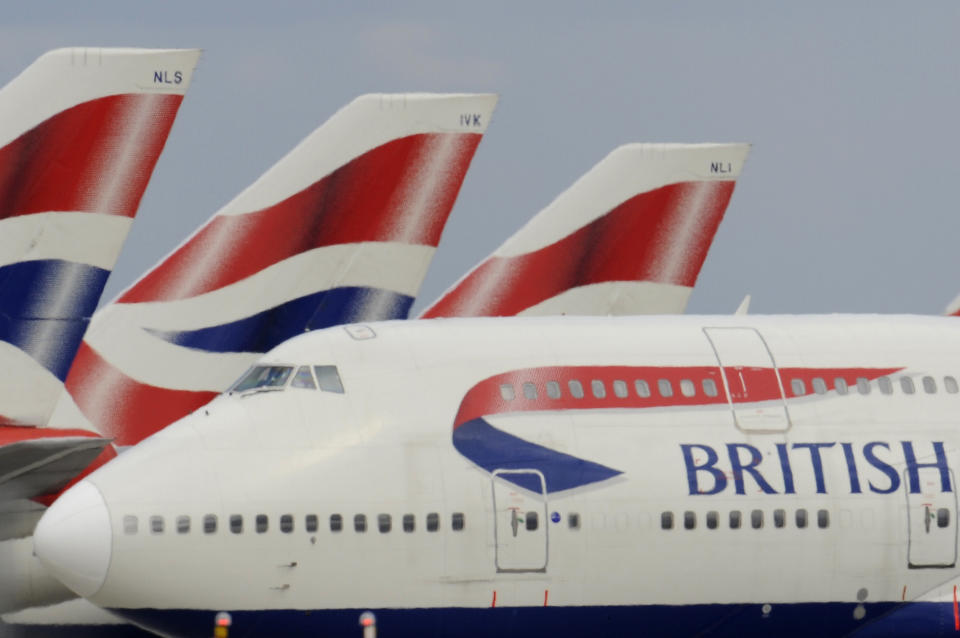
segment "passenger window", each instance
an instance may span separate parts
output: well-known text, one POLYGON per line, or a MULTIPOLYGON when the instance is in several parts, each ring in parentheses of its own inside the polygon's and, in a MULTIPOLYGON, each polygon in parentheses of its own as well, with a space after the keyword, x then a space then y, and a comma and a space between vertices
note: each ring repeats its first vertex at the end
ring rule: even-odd
POLYGON ((834 381, 834 385, 836 390, 839 395, 845 395, 849 393, 848 385, 845 379, 841 377, 837 377, 834 381))
POLYGON ((661 528, 665 530, 669 530, 673 528, 673 512, 667 511, 661 513, 661 528))
POLYGON ((378 529, 380 533, 387 533, 391 531, 392 527, 392 520, 391 515, 387 514, 378 514, 378 529))
POLYGON ((716 383, 713 379, 708 378, 702 380, 702 387, 705 395, 709 397, 716 397, 718 394, 718 389, 716 383))
POLYGON ((453 531, 463 531, 465 523, 465 518, 463 513, 453 513, 451 523, 453 531))
POLYGON ((904 376, 900 378, 901 390, 906 394, 915 394, 915 386, 912 377, 904 376))
POLYGON ((791 389, 794 396, 802 396, 806 394, 805 384, 802 379, 795 378, 791 380, 791 389))
POLYGON ((268 531, 268 517, 263 514, 258 514, 255 518, 255 527, 256 533, 260 534, 264 533, 268 531))
POLYGON ((635 391, 638 397, 647 398, 651 396, 651 393, 649 385, 645 380, 635 380, 635 391))
POLYGON ((819 528, 827 528, 829 525, 829 514, 828 510, 824 509, 819 509, 817 519, 819 528))
POLYGON ((156 534, 162 534, 164 531, 164 521, 163 516, 155 515, 150 517, 150 525, 151 533, 156 534))
POLYGON ((129 535, 133 535, 137 534, 138 530, 138 520, 137 516, 131 515, 127 515, 123 517, 123 529, 125 534, 129 535))
POLYGON ((537 530, 539 521, 538 517, 538 513, 534 511, 528 511, 525 516, 525 524, 526 530, 531 531, 537 530))
POLYGON ((568 388, 571 395, 575 398, 580 399, 584 397, 584 391, 581 383, 577 380, 572 380, 568 382, 568 388))
POLYGON ((568 516, 568 527, 573 530, 576 530, 580 528, 580 515, 577 513, 569 513, 568 516))
POLYGON ((783 528, 785 525, 785 510, 781 509, 775 509, 774 512, 774 526, 777 528, 783 528))
POLYGON ((185 534, 189 533, 190 529, 191 523, 190 517, 186 515, 182 515, 177 517, 176 522, 176 529, 178 534, 185 534))
POLYGON ((210 514, 206 514, 203 519, 203 530, 205 534, 211 534, 216 533, 218 524, 218 519, 216 515, 210 514))
POLYGON ((695 396, 695 386, 692 380, 684 379, 680 381, 680 390, 682 395, 686 397, 691 397, 695 396))
POLYGON ((950 518, 950 514, 949 509, 945 508, 939 508, 937 511, 937 524, 939 528, 944 528, 949 526, 950 518))
POLYGON ((870 384, 868 379, 864 377, 858 377, 856 381, 857 390, 859 394, 864 395, 869 395, 871 390, 870 384))
POLYGON ((671 382, 667 379, 658 379, 658 389, 661 396, 667 398, 673 396, 673 390, 671 382))
POLYGON ((718 511, 708 511, 706 517, 706 525, 708 529, 716 529, 718 526, 718 511))
POLYGON ((751 525, 753 529, 761 529, 763 526, 763 511, 756 509, 751 511, 751 525))
POLYGON ((428 513, 426 519, 426 528, 428 532, 434 532, 438 531, 439 527, 439 515, 436 513, 428 513))
POLYGON ((742 520, 741 512, 737 510, 732 510, 729 515, 729 527, 732 529, 740 529, 742 520))
POLYGON ((305 530, 309 533, 315 533, 318 529, 318 516, 315 514, 309 514, 305 516, 305 530))
POLYGON ((924 376, 922 379, 922 383, 925 393, 932 394, 936 392, 936 384, 934 378, 931 376, 924 376))
POLYGON ((877 379, 878 388, 882 394, 889 395, 893 393, 892 383, 889 377, 884 376, 877 379))
POLYGON ((341 514, 332 514, 329 521, 330 531, 333 532, 341 532, 343 528, 343 520, 341 514))
POLYGON ((291 387, 295 388, 316 389, 316 385, 313 378, 313 375, 309 366, 300 366, 297 370, 291 383, 291 387))
POLYGON ((561 391, 559 383, 555 381, 548 381, 546 384, 546 388, 547 396, 552 399, 559 399, 561 396, 561 391))
POLYGON ((613 390, 616 397, 621 398, 626 398, 628 395, 628 390, 626 382, 622 380, 613 380, 613 390))
POLYGON ((529 400, 533 400, 537 399, 537 392, 535 384, 531 382, 524 382, 522 387, 525 398, 529 400))
POLYGON ((502 399, 506 401, 512 401, 515 397, 514 389, 512 384, 500 384, 500 394, 502 399))
POLYGON ((258 388, 283 388, 293 369, 292 366, 255 366, 242 376, 229 391, 242 392, 258 388))
POLYGON ((693 530, 696 526, 696 514, 692 511, 684 511, 684 528, 688 530, 693 530))
POLYGON ((343 394, 345 391, 336 366, 327 365, 314 366, 314 370, 319 387, 321 391, 343 394))
POLYGON ((815 377, 812 381, 812 386, 815 393, 822 395, 827 392, 827 388, 826 383, 824 379, 819 377, 815 377))
POLYGON ((405 514, 402 519, 402 525, 404 533, 411 533, 415 531, 415 516, 412 514, 405 514))
POLYGON ((229 516, 229 523, 230 531, 235 534, 240 534, 243 530, 243 519, 242 515, 236 514, 229 516))
POLYGON ((602 380, 595 380, 597 379, 591 381, 591 387, 592 393, 594 397, 600 399, 605 398, 606 394, 605 386, 602 380))
POLYGON ((947 393, 954 394, 958 393, 958 384, 955 378, 951 376, 944 376, 944 388, 947 393))
POLYGON ((795 518, 796 526, 801 529, 807 527, 807 513, 806 509, 799 509, 796 511, 795 518))
POLYGON ((360 533, 365 533, 367 529, 367 522, 365 514, 356 514, 354 518, 354 526, 355 532, 360 533))
POLYGON ((279 525, 281 533, 292 533, 294 529, 294 517, 290 514, 285 514, 280 517, 279 525))

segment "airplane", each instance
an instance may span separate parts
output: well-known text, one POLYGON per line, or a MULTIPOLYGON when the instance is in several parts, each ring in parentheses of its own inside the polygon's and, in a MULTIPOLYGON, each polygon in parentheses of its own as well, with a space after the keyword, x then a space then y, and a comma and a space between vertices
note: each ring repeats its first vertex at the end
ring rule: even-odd
POLYGON ((959 630, 956 474, 960 456, 957 428, 960 329, 952 318, 924 316, 662 316, 474 318, 352 324, 303 334, 272 349, 219 398, 131 449, 66 492, 43 516, 34 535, 37 558, 64 584, 102 608, 165 636, 207 636, 218 611, 232 614, 234 636, 348 635, 366 610, 375 613, 379 629, 391 636, 593 635, 724 636, 810 636, 947 635, 959 630))
POLYGON ((36 594, 42 597, 72 595, 51 577, 39 577, 29 535, 44 506, 34 497, 63 488, 78 469, 103 459, 107 441, 73 425, 61 430, 45 430, 73 357, 124 241, 187 90, 201 52, 194 49, 62 48, 45 53, 0 90, 0 565, 0 612, 22 605, 36 594))
POLYGON ((750 148, 748 144, 627 144, 614 150, 422 312, 420 318, 488 316, 583 314, 682 314, 728 204, 750 148))

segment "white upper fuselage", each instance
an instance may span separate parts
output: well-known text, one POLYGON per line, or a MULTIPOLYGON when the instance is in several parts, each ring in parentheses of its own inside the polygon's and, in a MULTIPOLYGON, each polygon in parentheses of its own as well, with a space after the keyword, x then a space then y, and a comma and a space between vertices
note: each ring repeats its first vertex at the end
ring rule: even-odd
MULTIPOLYGON (((106 506, 90 563, 65 567, 48 558, 57 538, 37 527, 37 554, 64 580, 103 607, 218 610, 654 605, 902 601, 933 595, 956 580, 958 434, 960 322, 944 317, 838 316, 704 316, 434 320, 331 328, 292 339, 262 357, 262 365, 337 366, 344 393, 287 387, 282 390, 227 393, 89 476, 106 506), (204 534, 204 516, 217 515, 217 531, 204 534), (243 515, 242 532, 230 531, 232 515, 243 515), (190 531, 178 534, 178 516, 189 516, 190 531), (125 532, 125 517, 137 517, 137 532, 125 532), (426 531, 430 513, 438 514, 439 530, 426 531), (308 514, 317 516, 318 530, 305 529, 308 514), (281 530, 282 516, 292 515, 292 531, 281 530), (355 530, 356 515, 365 515, 366 531, 355 530), (70 571, 86 573, 77 586, 70 582, 70 571), (256 530, 256 516, 266 515, 266 531, 256 530), (342 519, 342 531, 331 531, 331 516, 342 519), (412 514, 413 531, 404 530, 404 516, 412 514)), ((49 513, 69 513, 69 492, 49 513)))

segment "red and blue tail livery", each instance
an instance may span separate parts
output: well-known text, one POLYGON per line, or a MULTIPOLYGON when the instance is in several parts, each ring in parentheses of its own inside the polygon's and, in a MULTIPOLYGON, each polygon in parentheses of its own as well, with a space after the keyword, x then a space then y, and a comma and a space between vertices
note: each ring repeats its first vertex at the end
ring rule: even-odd
POLYGON ((58 408, 56 418, 66 422, 81 418, 122 444, 132 444, 200 406, 222 391, 259 355, 301 332, 350 322, 406 317, 420 286, 467 171, 493 111, 497 96, 486 94, 363 95, 343 108, 96 316, 67 379, 69 395, 58 408))
POLYGON ((748 144, 628 144, 614 150, 423 312, 421 317, 544 315, 606 315, 682 313, 724 214, 749 151, 748 144))
POLYGON ((100 49, 58 49, 45 54, 0 90, 0 423, 45 425, 63 388, 67 373, 170 131, 200 54, 195 50, 100 49))

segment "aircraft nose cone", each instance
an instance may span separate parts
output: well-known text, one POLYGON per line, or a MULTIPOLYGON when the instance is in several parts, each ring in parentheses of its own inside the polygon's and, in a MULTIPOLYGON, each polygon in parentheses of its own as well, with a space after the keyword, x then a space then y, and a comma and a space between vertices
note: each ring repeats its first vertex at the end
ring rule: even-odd
POLYGON ((105 581, 111 557, 112 533, 109 515, 104 499, 99 489, 91 482, 84 480, 62 494, 44 514, 36 526, 34 534, 34 551, 39 560, 58 580, 81 596, 90 596, 99 591, 105 581))

